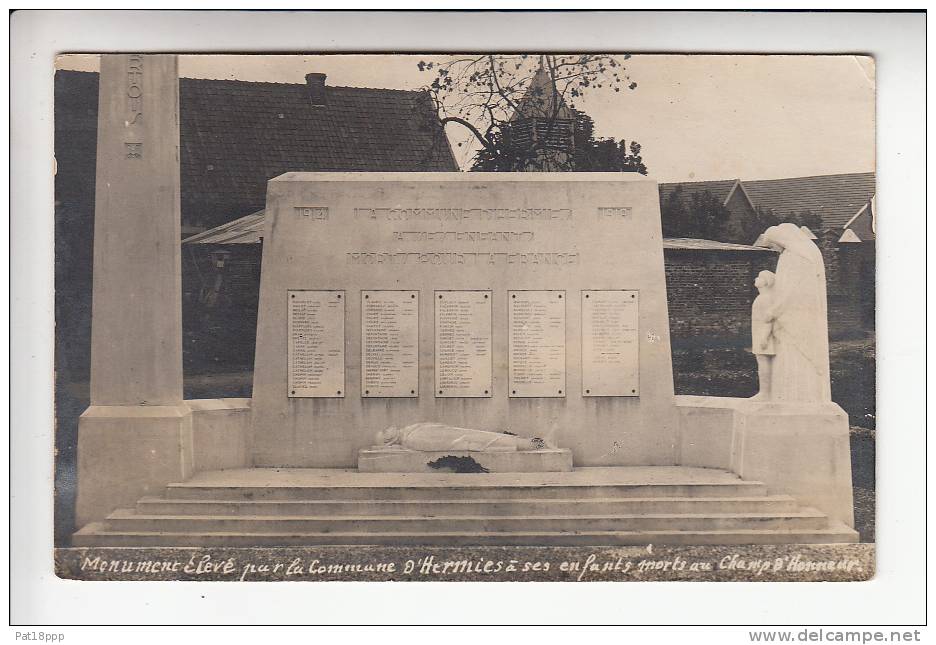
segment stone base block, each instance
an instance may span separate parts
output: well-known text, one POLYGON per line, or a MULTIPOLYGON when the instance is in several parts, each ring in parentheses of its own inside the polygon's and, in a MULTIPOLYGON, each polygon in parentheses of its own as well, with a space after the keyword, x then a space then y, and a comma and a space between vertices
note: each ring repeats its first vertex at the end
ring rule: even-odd
POLYGON ((736 398, 678 396, 677 403, 680 415, 680 464, 728 469, 745 479, 764 482, 772 493, 793 495, 800 503, 820 509, 835 521, 854 527, 848 416, 836 403, 775 403, 736 398))
POLYGON ((192 413, 193 443, 194 447, 193 468, 195 472, 247 467, 251 465, 250 444, 250 424, 251 400, 247 398, 227 398, 225 399, 205 399, 189 400, 185 402, 192 413))
POLYGON ((374 448, 360 450, 358 460, 358 468, 360 472, 393 473, 418 472, 445 472, 428 467, 428 463, 445 456, 471 457, 490 472, 508 473, 515 472, 568 472, 572 470, 572 452, 565 449, 548 449, 532 451, 497 452, 443 451, 422 452, 395 448, 374 448))
POLYGON ((90 522, 102 520, 117 507, 134 505, 142 497, 156 494, 169 483, 187 479, 193 473, 193 439, 191 411, 186 405, 173 406, 91 406, 80 416, 77 452, 77 484, 76 527, 80 528, 90 522))
POLYGON ((735 406, 740 405, 741 399, 682 395, 676 397, 679 420, 679 441, 677 445, 677 460, 680 465, 711 468, 731 469, 734 431, 734 416, 735 406))
POLYGON ((848 416, 838 405, 830 402, 797 404, 765 403, 741 400, 734 410, 734 432, 731 469, 743 478, 765 482, 772 493, 784 493, 796 497, 800 503, 818 508, 834 520, 854 528, 853 500, 848 416))

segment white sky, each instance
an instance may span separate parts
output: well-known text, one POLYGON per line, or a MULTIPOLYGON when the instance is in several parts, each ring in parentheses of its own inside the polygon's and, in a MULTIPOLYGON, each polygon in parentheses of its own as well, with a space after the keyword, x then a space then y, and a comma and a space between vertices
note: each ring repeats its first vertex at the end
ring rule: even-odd
MULTIPOLYGON (((626 62, 629 75, 639 84, 635 91, 592 90, 576 105, 594 119, 598 136, 639 141, 651 177, 661 181, 675 181, 738 178, 763 179, 874 170, 874 64, 870 58, 852 56, 652 55, 636 55, 626 62)), ((415 89, 431 81, 431 74, 418 72, 417 61, 440 56, 398 55, 327 55, 321 56, 247 55, 193 55, 180 57, 180 76, 302 83, 307 72, 326 72, 328 85, 415 89)), ((59 58, 58 68, 97 70, 96 55, 76 55, 59 58)), ((467 168, 471 154, 469 148, 452 146, 463 168, 467 168)), ((450 126, 449 135, 453 143, 470 139, 456 126, 450 126)))

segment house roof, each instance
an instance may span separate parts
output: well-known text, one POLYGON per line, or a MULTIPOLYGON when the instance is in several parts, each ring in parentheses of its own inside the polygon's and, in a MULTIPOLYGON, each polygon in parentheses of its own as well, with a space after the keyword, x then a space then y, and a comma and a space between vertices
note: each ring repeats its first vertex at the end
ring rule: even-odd
POLYGON ((730 179, 728 180, 700 181, 696 182, 685 182, 663 183, 659 184, 660 198, 661 203, 664 203, 676 190, 680 190, 685 197, 690 198, 694 195, 709 192, 724 204, 728 199, 738 181, 737 179, 730 179))
POLYGON ((263 234, 265 210, 261 210, 256 212, 184 239, 182 243, 215 244, 254 244, 260 242, 263 234))
POLYGON ((875 239, 875 212, 874 214, 875 201, 873 197, 844 225, 844 229, 851 230, 861 241, 870 241, 875 239))
POLYGON ((782 217, 794 212, 812 211, 821 217, 824 228, 852 228, 862 240, 873 240, 874 234, 869 203, 875 192, 875 174, 871 172, 827 175, 768 180, 728 180, 664 183, 659 185, 661 205, 678 189, 688 198, 697 193, 708 191, 725 204, 735 189, 742 191, 754 207, 769 210, 782 217))
POLYGON ((852 229, 846 229, 842 235, 838 240, 839 243, 859 243, 862 241, 852 229))
POLYGON ((689 238, 663 238, 663 249, 697 250, 720 251, 766 252, 775 252, 771 249, 764 247, 723 242, 705 239, 689 238))
MULTIPOLYGON (((229 218, 253 212, 264 206, 267 180, 289 171, 455 171, 459 170, 442 128, 433 117, 430 99, 424 92, 384 89, 326 86, 324 105, 313 105, 308 84, 300 84, 180 78, 181 187, 183 219, 215 226, 229 218)), ((57 70, 56 75, 56 106, 56 123, 83 129, 96 126, 97 73, 57 70)))
POLYGON ((825 228, 841 228, 859 212, 875 193, 875 173, 869 172, 801 177, 769 180, 743 181, 744 188, 757 207, 773 210, 776 215, 782 216, 792 212, 812 211, 821 217, 825 228))

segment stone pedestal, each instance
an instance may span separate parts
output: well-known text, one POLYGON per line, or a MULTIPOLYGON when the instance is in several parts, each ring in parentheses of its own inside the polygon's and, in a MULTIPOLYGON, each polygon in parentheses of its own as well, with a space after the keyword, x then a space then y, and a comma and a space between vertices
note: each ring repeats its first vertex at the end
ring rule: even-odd
POLYGON ((181 404, 177 406, 90 406, 79 419, 78 474, 78 498, 76 508, 76 526, 80 527, 90 522, 102 519, 118 507, 134 505, 141 497, 159 494, 166 484, 187 479, 193 473, 193 445, 192 416, 188 406, 181 404))
POLYGON ((496 452, 446 451, 416 451, 399 448, 376 447, 371 449, 360 450, 358 460, 358 470, 363 472, 398 473, 431 472, 447 472, 429 467, 428 463, 447 456, 470 457, 490 472, 504 473, 535 472, 570 472, 572 468, 572 452, 564 449, 547 449, 531 451, 496 452))
POLYGON ((764 403, 738 398, 679 396, 677 402, 680 418, 679 462, 683 465, 729 469, 744 479, 764 482, 772 494, 789 494, 805 505, 814 507, 850 527, 854 525, 848 416, 836 403, 764 403))
POLYGON ((187 400, 185 403, 192 413, 193 448, 194 452, 193 467, 195 472, 248 467, 251 463, 249 447, 250 415, 250 398, 228 398, 226 399, 205 399, 187 400))
POLYGON ((179 134, 177 57, 170 55, 128 55, 101 56, 96 177, 91 367, 91 407, 79 418, 77 524, 99 519, 119 505, 132 505, 142 494, 190 475, 192 459, 191 414, 182 401, 179 134))
POLYGON ((793 495, 803 504, 821 509, 832 519, 853 527, 854 523, 848 416, 836 403, 795 404, 761 403, 744 401, 735 409, 734 430, 731 470, 745 479, 763 481, 772 492, 793 495))

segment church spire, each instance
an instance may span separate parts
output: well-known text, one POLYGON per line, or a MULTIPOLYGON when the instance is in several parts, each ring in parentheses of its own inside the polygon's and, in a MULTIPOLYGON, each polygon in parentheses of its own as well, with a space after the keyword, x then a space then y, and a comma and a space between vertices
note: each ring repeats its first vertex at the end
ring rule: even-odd
POLYGON ((566 104, 559 92, 549 69, 547 56, 541 55, 538 67, 524 95, 517 104, 516 110, 504 127, 505 135, 515 148, 531 150, 534 156, 519 170, 532 171, 565 171, 572 170, 574 141, 573 135, 575 114, 566 104))
POLYGON ((572 119, 573 115, 558 91, 549 71, 545 55, 541 55, 537 69, 524 96, 518 101, 516 109, 510 120, 537 118, 538 119, 572 119))

